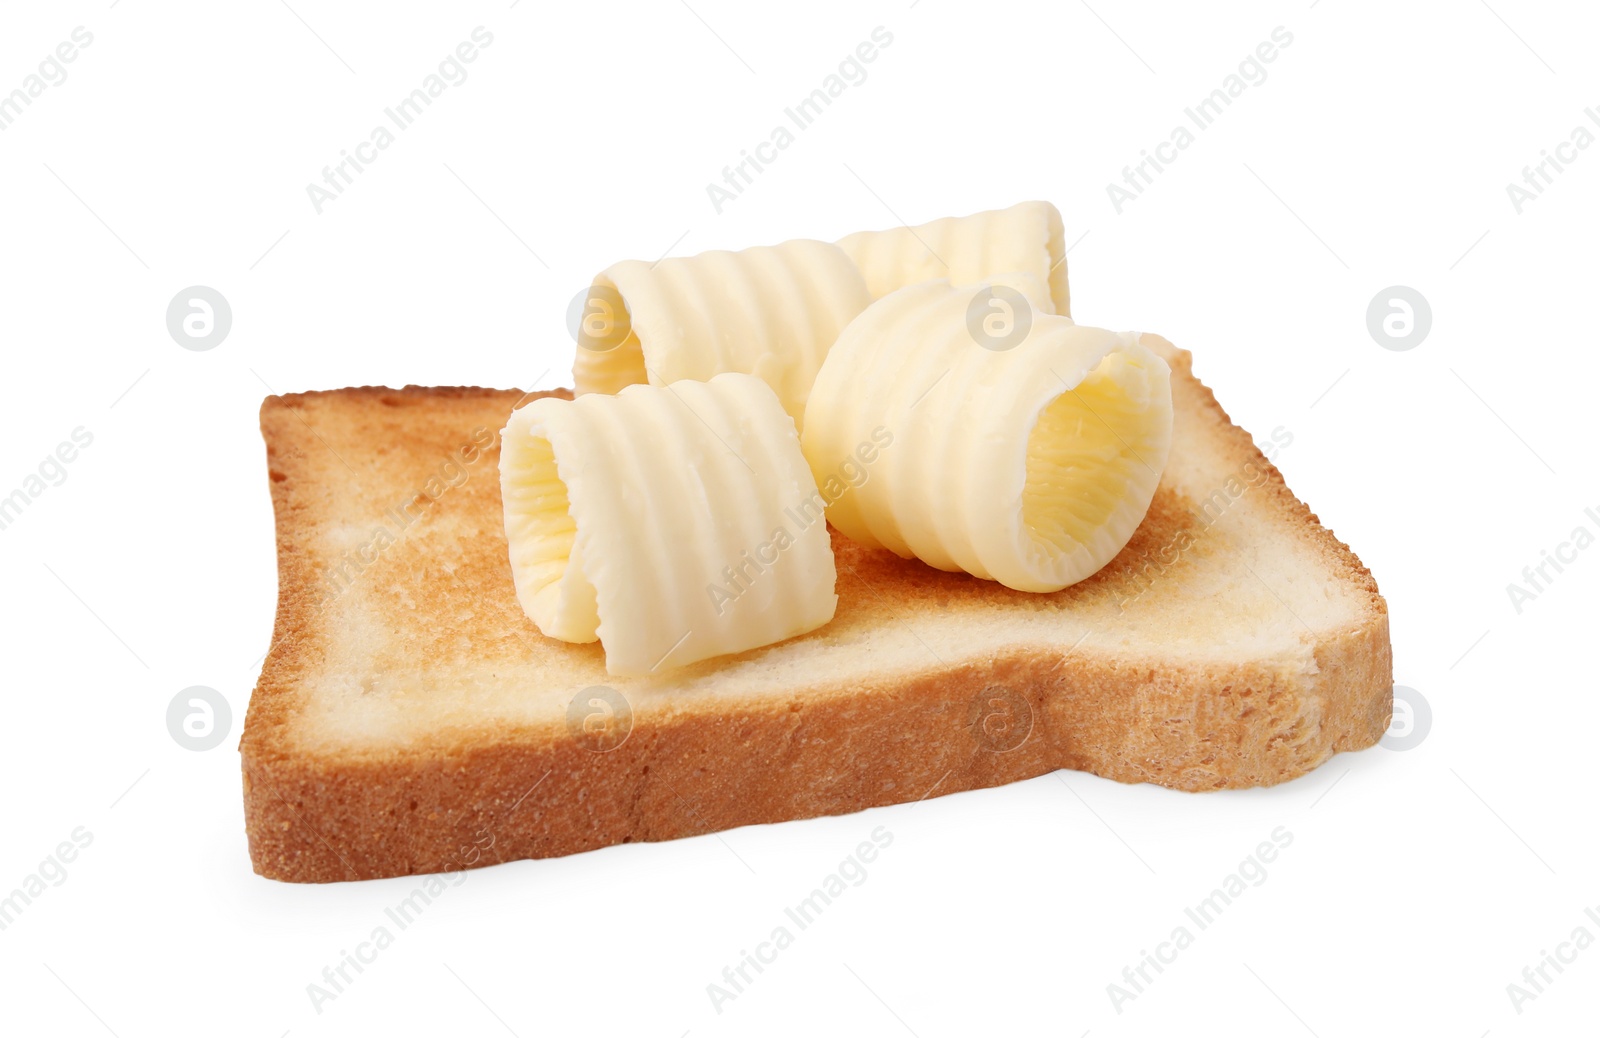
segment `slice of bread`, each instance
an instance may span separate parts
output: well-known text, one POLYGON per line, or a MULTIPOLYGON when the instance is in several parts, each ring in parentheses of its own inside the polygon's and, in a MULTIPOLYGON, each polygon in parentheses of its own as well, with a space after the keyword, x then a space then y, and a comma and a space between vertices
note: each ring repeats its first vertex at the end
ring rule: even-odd
POLYGON ((496 435, 523 394, 475 388, 359 388, 267 398, 261 412, 277 526, 280 592, 276 628, 241 738, 247 832, 255 871, 278 880, 318 882, 435 872, 866 808, 1016 781, 1063 767, 1194 791, 1272 784, 1300 776, 1338 752, 1372 746, 1391 721, 1391 654, 1386 606, 1369 572, 1304 506, 1190 370, 1190 356, 1149 335, 1144 339, 1173 366, 1175 444, 1150 513, 1127 548, 1096 576, 1058 593, 1036 596, 856 546, 836 534, 839 606, 835 621, 805 637, 641 679, 609 678, 601 647, 544 639, 515 600, 499 499, 496 435))

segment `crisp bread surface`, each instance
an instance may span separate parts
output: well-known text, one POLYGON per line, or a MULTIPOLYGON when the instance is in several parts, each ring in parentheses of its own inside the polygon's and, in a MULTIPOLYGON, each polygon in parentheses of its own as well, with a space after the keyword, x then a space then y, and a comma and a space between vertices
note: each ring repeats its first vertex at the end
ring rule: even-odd
POLYGON ((1335 752, 1372 745, 1389 723, 1390 655, 1386 607, 1369 572, 1286 488, 1280 476, 1191 373, 1189 354, 1146 336, 1173 367, 1174 450, 1149 513, 1127 548, 1095 576, 1056 594, 1032 595, 858 546, 834 532, 840 608, 830 625, 777 645, 629 680, 607 675, 602 647, 545 639, 522 612, 513 590, 498 493, 498 433, 525 393, 471 388, 361 388, 269 398, 261 410, 279 549, 279 617, 241 741, 252 852, 257 871, 286 880, 329 880, 450 869, 460 827, 498 823, 503 858, 538 856, 918 799, 944 774, 938 794, 1010 781, 1064 766, 1191 791, 1268 784, 1299 776, 1335 752), (613 702, 610 735, 583 729, 596 695, 613 702), (565 763, 570 775, 527 788, 565 763))

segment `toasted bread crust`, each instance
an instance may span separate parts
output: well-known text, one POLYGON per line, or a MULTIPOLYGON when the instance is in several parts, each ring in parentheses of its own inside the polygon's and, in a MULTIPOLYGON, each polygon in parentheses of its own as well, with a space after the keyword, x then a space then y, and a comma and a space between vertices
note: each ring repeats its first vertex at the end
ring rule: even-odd
MULTIPOLYGON (((883 675, 860 686, 797 689, 791 694, 738 697, 715 708, 702 698, 635 714, 631 732, 621 745, 598 753, 559 725, 439 734, 425 742, 361 754, 308 753, 293 734, 305 701, 304 680, 324 663, 321 624, 339 623, 339 600, 328 601, 307 545, 343 477, 362 478, 362 458, 334 461, 315 424, 334 413, 377 446, 429 456, 452 449, 434 427, 411 443, 392 408, 457 409, 465 420, 500 426, 521 393, 467 388, 363 388, 268 398, 261 409, 277 526, 280 591, 274 642, 251 702, 241 743, 246 824, 253 867, 265 877, 295 882, 323 882, 443 871, 860 809, 1008 783, 1062 768, 1193 791, 1268 785, 1298 777, 1338 752, 1372 746, 1390 724, 1391 659, 1387 611, 1370 572, 1291 494, 1278 473, 1191 374, 1188 353, 1165 347, 1176 380, 1188 380, 1199 407, 1224 429, 1220 448, 1234 465, 1254 464, 1286 535, 1302 538, 1337 578, 1367 600, 1360 622, 1311 640, 1312 666, 1291 669, 1278 660, 1162 661, 1034 645, 909 673, 883 675), (996 735, 982 728, 990 703, 1015 727, 996 735)), ((843 615, 852 581, 931 608, 965 596, 994 596, 994 587, 858 548, 835 534, 843 615)), ((1166 493, 1124 555, 1147 553, 1193 515, 1193 502, 1166 493)), ((1104 595, 1138 563, 1120 559, 1056 601, 1066 611, 1081 596, 1104 595)), ((468 562, 467 580, 510 582, 502 539, 468 562)), ((1039 610, 1051 596, 1023 596, 1014 608, 1039 610)))

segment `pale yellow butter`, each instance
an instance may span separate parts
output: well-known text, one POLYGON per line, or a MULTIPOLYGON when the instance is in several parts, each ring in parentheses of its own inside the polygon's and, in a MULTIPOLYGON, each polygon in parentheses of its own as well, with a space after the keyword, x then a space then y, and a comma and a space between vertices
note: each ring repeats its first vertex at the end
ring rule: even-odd
POLYGON ((614 395, 538 399, 514 412, 502 435, 501 482, 512 571, 519 602, 544 635, 572 642, 602 642, 609 674, 644 675, 727 653, 742 652, 811 631, 832 619, 836 607, 834 559, 814 480, 802 454, 793 422, 768 384, 751 375, 727 372, 705 382, 680 380, 664 386, 631 385, 614 395))
POLYGON ((963 571, 1025 591, 1056 591, 1094 573, 1121 550, 1147 512, 1172 443, 1170 369, 1134 335, 1086 327, 1040 309, 1047 292, 1038 278, 1020 275, 991 285, 956 288, 944 279, 897 290, 875 303, 846 328, 821 368, 809 399, 802 438, 805 455, 820 480, 881 426, 896 445, 828 506, 829 521, 850 538, 950 571, 963 571))
POLYGON ((817 241, 799 240, 736 252, 716 251, 655 262, 622 261, 599 274, 589 289, 574 368, 576 394, 613 393, 631 384, 665 385, 685 379, 707 380, 726 371, 753 374, 769 384, 798 424, 816 372, 842 328, 872 301, 860 271, 839 246, 817 241))
POLYGON ((880 231, 857 232, 840 240, 838 244, 860 269, 874 299, 914 284, 943 277, 959 287, 1014 273, 1032 274, 1048 287, 1048 311, 1064 316, 1070 315, 1062 219, 1054 204, 1035 201, 961 217, 942 218, 914 227, 902 226, 880 231))

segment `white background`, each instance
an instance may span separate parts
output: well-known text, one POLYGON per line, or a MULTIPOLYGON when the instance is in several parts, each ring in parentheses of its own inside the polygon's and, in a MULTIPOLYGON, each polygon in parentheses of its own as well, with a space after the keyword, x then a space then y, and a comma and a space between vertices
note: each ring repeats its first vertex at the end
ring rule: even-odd
POLYGON ((80 24, 94 41, 0 136, 0 347, 4 352, 0 495, 15 489, 79 425, 94 441, 0 538, 5 620, 0 893, 23 881, 79 825, 94 841, 0 936, 0 1031, 91 1035, 428 1033, 807 1034, 1572 1034, 1600 1009, 1600 948, 1588 948, 1518 1014, 1506 988, 1600 907, 1594 820, 1596 549, 1585 552, 1519 615, 1505 589, 1600 507, 1594 458, 1596 147, 1518 213, 1505 190, 1600 105, 1593 12, 1576 3, 1416 3, 1062 4, 844 3, 768 11, 720 0, 623 5, 154 4, 129 2, 7 6, 0 29, 0 92, 10 92, 80 24), (373 931, 413 882, 286 886, 252 874, 243 829, 236 736, 274 619, 274 539, 256 411, 265 393, 369 384, 565 385, 572 347, 562 317, 572 294, 607 263, 924 221, 1038 197, 1064 212, 1075 318, 1160 332, 1186 348, 1233 418, 1261 438, 1282 425, 1294 440, 1277 458, 1291 486, 1374 571, 1392 612, 1396 680, 1430 702, 1433 727, 1413 748, 1344 755, 1285 787, 1199 796, 1066 774, 907 806, 471 872, 318 1015, 306 987, 373 931), (704 190, 881 24, 894 43, 743 195, 716 214, 704 190), (480 24, 495 38, 455 85, 319 216, 305 191, 480 24), (706 990, 879 825, 894 841, 849 892, 719 1015, 706 990), (1105 190, 1281 24, 1293 45, 1120 216, 1105 190), (1253 886, 1119 1014, 1106 990, 1279 825, 1294 839, 1253 886), (231 702, 234 728, 219 749, 192 753, 167 735, 166 704, 188 685, 214 686, 231 702), (211 352, 181 350, 164 326, 169 299, 196 283, 219 289, 234 309, 231 334, 211 352), (1366 328, 1368 302, 1390 285, 1414 286, 1432 303, 1431 334, 1408 353, 1381 349, 1366 328))

